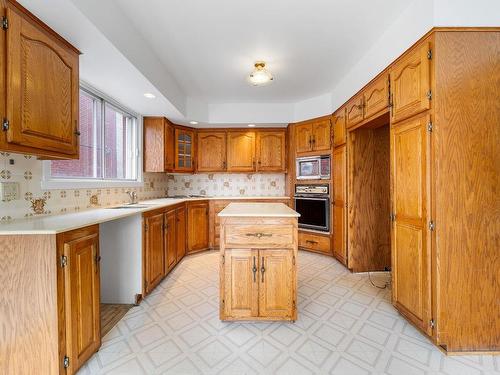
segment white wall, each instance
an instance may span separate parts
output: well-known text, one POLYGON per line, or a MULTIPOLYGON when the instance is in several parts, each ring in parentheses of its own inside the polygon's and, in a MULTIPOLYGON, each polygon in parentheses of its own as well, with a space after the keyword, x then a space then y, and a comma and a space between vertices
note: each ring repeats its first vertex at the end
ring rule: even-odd
POLYGON ((209 103, 208 108, 209 118, 209 122, 215 124, 246 124, 250 123, 269 124, 286 124, 293 121, 294 110, 293 103, 209 103))
POLYGON ((434 0, 434 26, 500 26, 500 0, 434 0))
POLYGON ((335 87, 332 92, 332 111, 336 110, 348 99, 385 68, 411 45, 424 35, 433 25, 433 0, 416 0, 389 26, 384 34, 372 46, 335 87))
POLYGON ((332 106, 332 96, 330 92, 325 94, 308 99, 295 103, 294 108, 294 117, 293 121, 297 122, 317 117, 328 115, 332 113, 331 104, 332 106))

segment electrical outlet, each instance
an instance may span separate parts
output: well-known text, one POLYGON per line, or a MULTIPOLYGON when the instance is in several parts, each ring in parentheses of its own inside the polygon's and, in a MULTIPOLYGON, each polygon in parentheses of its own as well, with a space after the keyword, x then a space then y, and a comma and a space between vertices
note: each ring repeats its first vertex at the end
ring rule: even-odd
POLYGON ((19 193, 20 187, 18 182, 0 182, 0 196, 1 200, 5 202, 19 199, 19 193))

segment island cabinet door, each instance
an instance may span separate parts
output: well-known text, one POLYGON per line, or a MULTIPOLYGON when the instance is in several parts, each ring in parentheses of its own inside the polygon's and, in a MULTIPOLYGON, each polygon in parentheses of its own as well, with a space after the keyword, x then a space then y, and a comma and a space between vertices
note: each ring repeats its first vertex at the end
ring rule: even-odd
POLYGON ((295 279, 293 251, 289 250, 273 249, 259 250, 259 258, 260 262, 259 269, 259 316, 266 317, 292 317, 295 303, 294 298, 295 279))
POLYGON ((224 271, 224 316, 232 318, 244 318, 257 317, 259 312, 259 302, 258 298, 259 282, 258 275, 259 263, 259 254, 258 250, 242 249, 225 250, 224 271))

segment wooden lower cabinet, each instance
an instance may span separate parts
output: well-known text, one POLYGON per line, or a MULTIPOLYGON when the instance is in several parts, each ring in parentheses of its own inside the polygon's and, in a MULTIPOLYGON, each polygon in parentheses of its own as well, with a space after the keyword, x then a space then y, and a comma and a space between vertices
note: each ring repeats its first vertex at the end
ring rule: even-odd
POLYGON ((186 252, 186 209, 185 205, 180 207, 175 210, 176 218, 176 225, 175 229, 176 233, 176 264, 185 256, 186 252))
POLYGON ((294 294, 295 286, 295 255, 293 249, 226 249, 223 263, 224 283, 222 290, 223 306, 221 310, 221 320, 240 320, 260 318, 272 320, 295 320, 296 315, 295 308, 296 303, 294 294))
POLYGON ((295 256, 292 250, 286 249, 267 249, 263 250, 259 250, 260 281, 259 288, 259 316, 270 317, 285 318, 293 316, 293 312, 296 304, 294 294, 293 296, 295 273, 295 256))
POLYGON ((249 318, 258 316, 259 308, 259 304, 258 281, 257 276, 259 257, 259 251, 250 249, 233 249, 226 252, 223 268, 224 276, 223 315, 228 317, 249 318))
POLYGON ((221 217, 220 284, 220 320, 282 320, 295 321, 297 317, 296 305, 297 291, 296 259, 297 253, 297 218, 278 218, 246 217, 221 217))
POLYGON ((209 204, 206 200, 202 202, 189 202, 187 205, 187 224, 188 228, 187 235, 187 253, 191 253, 207 249, 209 246, 209 204))
POLYGON ((176 211, 177 210, 173 209, 163 214, 164 216, 164 253, 165 261, 164 272, 164 276, 176 265, 178 257, 177 255, 176 230, 176 211))
POLYGON ((101 344, 100 315, 100 270, 99 239, 99 226, 94 226, 63 233, 57 236, 58 251, 60 258, 58 289, 59 318, 60 360, 63 365, 60 370, 64 373, 64 364, 67 364, 66 373, 73 374, 97 351, 101 344))
POLYGON ((298 237, 298 246, 302 249, 322 253, 328 255, 332 255, 330 242, 330 236, 327 234, 324 235, 312 232, 300 231, 298 237))
POLYGON ((164 230, 163 213, 158 213, 152 216, 148 216, 144 218, 144 232, 143 236, 144 242, 143 258, 144 280, 144 295, 148 294, 157 286, 164 276, 165 265, 164 246, 164 230))

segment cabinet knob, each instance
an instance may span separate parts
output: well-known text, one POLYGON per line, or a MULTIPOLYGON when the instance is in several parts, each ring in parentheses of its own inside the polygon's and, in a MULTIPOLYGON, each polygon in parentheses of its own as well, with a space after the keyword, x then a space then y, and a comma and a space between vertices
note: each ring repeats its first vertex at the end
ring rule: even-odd
POLYGON ((80 136, 81 134, 81 132, 79 130, 75 130, 74 134, 77 136, 80 136))

